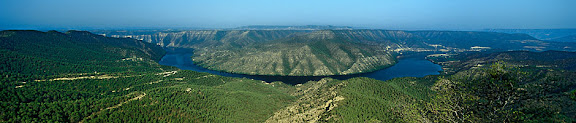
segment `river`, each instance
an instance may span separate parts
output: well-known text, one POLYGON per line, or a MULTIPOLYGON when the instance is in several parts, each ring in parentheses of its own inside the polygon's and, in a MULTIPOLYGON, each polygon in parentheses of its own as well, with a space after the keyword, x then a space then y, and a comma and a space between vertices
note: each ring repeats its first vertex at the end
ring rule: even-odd
POLYGON ((438 75, 440 70, 442 70, 440 65, 434 64, 424 58, 424 55, 415 55, 401 58, 397 61, 399 62, 393 66, 383 69, 368 73, 357 74, 349 75, 327 76, 274 76, 252 75, 235 74, 211 70, 200 67, 194 64, 190 57, 193 55, 193 50, 189 49, 166 49, 167 53, 159 62, 161 65, 165 65, 177 67, 184 70, 191 70, 199 72, 204 72, 223 76, 234 77, 240 77, 247 78, 269 82, 280 81, 289 84, 300 84, 305 83, 309 81, 317 81, 325 77, 329 77, 342 80, 351 78, 356 77, 367 77, 383 81, 398 77, 422 77, 428 75, 438 75))

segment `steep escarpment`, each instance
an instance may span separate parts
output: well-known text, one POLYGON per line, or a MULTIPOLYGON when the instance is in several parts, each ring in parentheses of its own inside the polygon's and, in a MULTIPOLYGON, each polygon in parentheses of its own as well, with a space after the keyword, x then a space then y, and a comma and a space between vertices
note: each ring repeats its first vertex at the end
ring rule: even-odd
POLYGON ((204 48, 196 51, 193 60, 199 65, 211 69, 235 73, 266 75, 312 76, 343 75, 373 71, 394 64, 395 60, 389 52, 377 45, 369 45, 358 42, 341 39, 340 36, 329 30, 325 30, 286 38, 268 42, 259 43, 240 48, 229 49, 211 48, 204 48))
POLYGON ((423 42, 421 37, 405 31, 395 30, 335 30, 334 32, 339 35, 340 39, 353 41, 360 42, 367 44, 372 44, 377 45, 388 50, 406 49, 411 50, 422 50, 420 49, 428 50, 434 48, 423 42))
POLYGON ((334 30, 334 33, 338 34, 341 38, 348 40, 365 41, 374 41, 390 43, 394 43, 405 42, 409 40, 414 40, 415 36, 405 31, 391 30, 334 30))
MULTIPOLYGON (((390 30, 333 30, 333 33, 343 40, 356 41, 373 45, 379 45, 384 48, 391 50, 404 51, 429 51, 433 50, 448 51, 460 51, 473 49, 473 47, 480 47, 503 50, 529 50, 533 51, 550 50, 567 50, 574 51, 576 46, 574 43, 553 42, 543 41, 537 39, 526 34, 514 34, 491 32, 450 31, 412 31, 390 30)), ((267 42, 298 35, 304 35, 307 33, 313 33, 313 30, 192 30, 190 31, 102 31, 97 33, 112 37, 129 37, 160 45, 163 47, 192 48, 198 48, 215 47, 228 48, 241 47, 258 42, 267 42)))
POLYGON ((168 31, 136 32, 96 32, 98 33, 112 37, 127 37, 136 39, 141 40, 159 45, 163 47, 192 48, 207 47, 240 47, 252 43, 257 42, 261 42, 279 39, 284 38, 297 33, 310 32, 305 30, 193 30, 189 31, 168 31))

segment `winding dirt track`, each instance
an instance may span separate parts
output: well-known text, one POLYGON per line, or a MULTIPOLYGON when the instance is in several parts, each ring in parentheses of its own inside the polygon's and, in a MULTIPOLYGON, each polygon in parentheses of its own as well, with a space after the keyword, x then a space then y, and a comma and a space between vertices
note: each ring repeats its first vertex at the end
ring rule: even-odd
POLYGON ((136 97, 135 97, 123 102, 113 106, 105 108, 106 109, 101 109, 100 111, 92 113, 91 115, 82 119, 83 120, 78 123, 84 123, 86 119, 88 119, 92 118, 96 115, 101 113, 102 111, 112 109, 117 108, 121 106, 126 103, 130 102, 131 101, 138 100, 146 96, 146 93, 145 92, 141 92, 144 93, 140 95, 136 97))

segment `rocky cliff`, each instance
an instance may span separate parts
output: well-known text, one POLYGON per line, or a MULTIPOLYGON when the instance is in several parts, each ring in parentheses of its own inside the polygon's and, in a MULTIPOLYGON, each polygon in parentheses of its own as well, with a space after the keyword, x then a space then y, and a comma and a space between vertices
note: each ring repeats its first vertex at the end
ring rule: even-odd
POLYGON ((141 40, 159 45, 163 47, 192 48, 207 47, 237 47, 256 42, 261 42, 273 40, 290 36, 291 35, 299 33, 310 32, 305 30, 193 30, 189 31, 165 31, 137 32, 97 32, 106 36, 115 37, 126 37, 141 40))

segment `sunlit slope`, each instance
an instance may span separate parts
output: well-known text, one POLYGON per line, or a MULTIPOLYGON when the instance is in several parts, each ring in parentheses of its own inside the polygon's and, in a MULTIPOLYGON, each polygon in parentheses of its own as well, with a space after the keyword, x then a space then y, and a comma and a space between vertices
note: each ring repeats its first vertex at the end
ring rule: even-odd
POLYGON ((369 45, 354 41, 344 40, 332 31, 328 30, 324 31, 319 31, 261 43, 257 43, 240 48, 231 48, 227 49, 217 48, 205 48, 200 50, 196 50, 193 59, 198 65, 211 69, 235 73, 265 75, 313 76, 340 75, 367 72, 379 69, 394 64, 395 60, 389 52, 377 45, 369 45))

